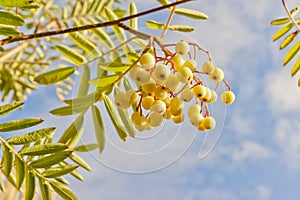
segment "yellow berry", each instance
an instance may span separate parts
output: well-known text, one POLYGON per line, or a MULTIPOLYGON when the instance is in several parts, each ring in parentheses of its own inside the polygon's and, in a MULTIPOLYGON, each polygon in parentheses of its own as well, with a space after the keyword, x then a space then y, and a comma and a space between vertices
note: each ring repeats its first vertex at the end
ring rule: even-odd
POLYGON ((182 67, 185 61, 182 57, 181 55, 176 55, 172 58, 173 64, 174 62, 174 67, 176 71, 179 71, 182 67))
POLYGON ((208 102, 212 95, 212 93, 210 89, 211 88, 205 87, 206 91, 206 95, 205 96, 200 98, 201 101, 204 102, 208 102))
POLYGON ((171 99, 170 104, 170 110, 173 115, 177 115, 181 113, 181 109, 182 110, 184 105, 183 100, 177 97, 175 97, 171 99))
POLYGON ((159 99, 162 100, 166 98, 167 98, 168 94, 168 90, 160 85, 157 85, 154 91, 154 96, 159 99))
POLYGON ((144 69, 150 69, 154 67, 155 63, 155 59, 153 55, 149 53, 146 53, 141 56, 139 61, 144 69))
POLYGON ((187 102, 191 101, 194 96, 194 94, 192 90, 192 89, 189 88, 189 86, 185 88, 181 93, 181 99, 186 102, 187 102))
POLYGON ((129 101, 126 94, 127 93, 121 92, 117 94, 116 93, 114 100, 116 106, 120 109, 127 109, 131 106, 130 105, 129 101))
POLYGON ((180 55, 184 56, 189 52, 190 48, 189 44, 185 41, 183 40, 182 40, 176 44, 175 49, 176 53, 180 55))
POLYGON ((214 118, 212 117, 205 117, 203 118, 203 122, 202 122, 204 127, 206 128, 204 129, 210 130, 214 128, 216 124, 216 122, 214 118))
POLYGON ((140 116, 140 113, 141 112, 137 111, 135 112, 131 115, 131 119, 133 123, 134 123, 136 119, 140 116))
POLYGON ((191 119, 190 120, 190 123, 195 126, 198 126, 200 122, 203 118, 203 117, 200 113, 196 113, 192 115, 188 117, 191 119))
POLYGON ((153 104, 154 100, 155 99, 151 96, 147 96, 143 98, 141 104, 144 109, 149 110, 153 104))
POLYGON ((135 71, 133 79, 134 80, 136 84, 140 85, 144 85, 142 84, 149 82, 150 78, 150 73, 147 71, 141 68, 139 68, 135 71))
POLYGON ((217 94, 215 90, 211 90, 211 98, 207 100, 209 101, 205 102, 210 104, 213 103, 217 100, 218 97, 217 94))
POLYGON ((146 83, 142 85, 142 89, 145 94, 149 95, 153 93, 156 87, 156 83, 154 82, 150 82, 146 83))
POLYGON ((214 64, 210 61, 205 62, 202 66, 202 72, 203 72, 208 75, 212 73, 213 72, 215 68, 214 64))
POLYGON ((136 126, 143 127, 141 126, 146 126, 148 122, 146 117, 142 115, 137 116, 136 118, 133 122, 136 126))
POLYGON ((196 85, 193 89, 194 94, 197 98, 201 98, 205 96, 207 91, 206 92, 206 87, 205 87, 201 85, 196 85))
POLYGON ((139 95, 137 94, 135 90, 131 89, 127 91, 126 91, 125 95, 126 93, 126 97, 128 100, 130 105, 132 105, 137 102, 139 95))
POLYGON ((173 117, 172 120, 174 123, 179 124, 177 123, 182 123, 184 120, 184 115, 182 112, 181 114, 173 117))
POLYGON ((187 67, 193 72, 196 70, 197 66, 197 65, 196 61, 191 59, 192 60, 186 60, 184 64, 183 63, 183 67, 187 67))
POLYGON ((231 91, 224 91, 221 96, 222 103, 223 102, 226 104, 232 104, 234 102, 235 98, 235 94, 231 91))
POLYGON ((152 112, 156 112, 160 114, 163 114, 166 110, 166 105, 164 101, 160 100, 155 100, 153 103, 153 104, 150 109, 152 112))
POLYGON ((172 74, 168 76, 165 82, 166 87, 172 91, 172 92, 176 92, 179 91, 180 87, 181 87, 181 83, 175 75, 172 74))
POLYGON ((201 131, 206 131, 207 130, 204 126, 204 122, 203 124, 204 121, 202 120, 204 119, 200 120, 199 125, 198 123, 197 129, 201 131))
POLYGON ((190 69, 191 68, 185 67, 184 67, 178 71, 184 78, 186 82, 190 82, 193 78, 194 74, 193 73, 190 69))
POLYGON ((200 114, 201 108, 202 107, 198 104, 196 104, 194 105, 189 107, 188 110, 188 115, 189 117, 195 114, 200 114))
POLYGON ((161 125, 163 121, 163 116, 161 114, 153 112, 153 113, 150 114, 149 118, 149 122, 150 126, 155 127, 157 127, 161 125))
POLYGON ((171 112, 169 107, 168 110, 167 108, 163 115, 164 118, 167 119, 172 119, 173 117, 172 113, 171 112))
POLYGON ((155 79, 164 80, 166 80, 170 74, 170 70, 168 66, 164 65, 160 65, 156 67, 153 73, 153 74, 155 77, 155 79))
POLYGON ((218 68, 215 68, 211 74, 209 74, 209 78, 214 82, 218 83, 222 81, 223 81, 224 77, 224 73, 222 69, 218 68))

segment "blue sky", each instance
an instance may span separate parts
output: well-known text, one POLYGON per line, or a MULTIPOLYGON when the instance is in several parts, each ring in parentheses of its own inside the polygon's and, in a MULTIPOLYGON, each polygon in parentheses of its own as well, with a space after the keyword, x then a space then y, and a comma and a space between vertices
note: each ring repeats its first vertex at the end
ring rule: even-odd
MULTIPOLYGON (((183 38, 190 38, 210 50, 215 63, 224 69, 225 75, 237 97, 235 104, 227 107, 217 104, 214 110, 217 119, 225 124, 221 133, 222 123, 209 136, 212 142, 216 141, 214 137, 221 136, 216 145, 208 155, 199 160, 198 154, 208 152, 211 146, 206 144, 206 149, 199 150, 204 141, 205 135, 197 133, 187 122, 181 126, 173 126, 165 124, 158 136, 151 138, 145 133, 141 133, 136 141, 130 139, 127 143, 123 144, 116 138, 110 124, 106 124, 106 131, 109 141, 107 148, 101 156, 96 152, 84 155, 94 170, 90 173, 83 171, 85 182, 79 182, 70 177, 71 187, 81 199, 107 199, 111 200, 120 199, 180 199, 187 200, 202 199, 215 200, 256 199, 261 200, 278 199, 295 199, 300 196, 300 126, 298 121, 300 116, 300 91, 297 87, 297 78, 291 79, 289 74, 290 66, 285 69, 281 67, 284 52, 279 52, 278 43, 272 44, 271 39, 272 35, 277 29, 269 26, 269 22, 274 18, 286 15, 279 1, 266 0, 238 1, 230 0, 226 1, 218 0, 211 1, 205 0, 197 0, 187 4, 187 7, 195 8, 206 13, 209 17, 208 21, 197 21, 187 20, 182 17, 175 17, 174 21, 196 27, 196 31, 188 35, 170 33, 167 40, 174 43, 183 38), (114 145, 122 149, 133 153, 125 153, 116 149, 114 145), (139 172, 139 174, 127 173, 123 171, 139 172), (226 111, 226 118, 223 120, 226 111)), ((46 113, 51 109, 61 105, 53 95, 53 88, 43 88, 33 94, 27 101, 24 110, 9 117, 32 116, 46 117, 45 125, 58 125, 58 133, 62 132, 72 119, 54 117, 46 113)), ((138 10, 143 10, 159 5, 154 1, 136 0, 138 10)), ((159 21, 166 18, 166 12, 144 17, 139 21, 142 27, 144 20, 153 19, 159 21)), ((89 142, 93 140, 93 132, 88 121, 83 142, 89 142)), ((296 0, 287 1, 291 8, 296 6, 296 0)), ((124 0, 124 5, 129 2, 124 0)))

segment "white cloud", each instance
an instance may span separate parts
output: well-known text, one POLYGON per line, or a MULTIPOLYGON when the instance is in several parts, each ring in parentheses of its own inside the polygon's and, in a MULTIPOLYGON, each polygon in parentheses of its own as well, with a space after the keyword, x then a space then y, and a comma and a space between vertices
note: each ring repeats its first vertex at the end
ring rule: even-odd
POLYGON ((268 200, 272 199, 272 189, 269 187, 265 185, 258 185, 255 189, 255 193, 257 194, 257 198, 255 199, 262 200, 268 200))
POLYGON ((266 75, 265 80, 265 89, 264 87, 265 98, 271 111, 275 113, 275 114, 279 114, 291 112, 298 112, 300 109, 300 90, 297 86, 297 79, 295 78, 291 78, 288 73, 285 73, 290 69, 284 69, 284 70, 273 72, 266 75))
POLYGON ((235 161, 241 161, 250 160, 255 161, 263 159, 267 159, 271 157, 272 155, 269 149, 255 142, 250 141, 246 141, 241 144, 241 148, 235 149, 233 150, 232 159, 235 161))

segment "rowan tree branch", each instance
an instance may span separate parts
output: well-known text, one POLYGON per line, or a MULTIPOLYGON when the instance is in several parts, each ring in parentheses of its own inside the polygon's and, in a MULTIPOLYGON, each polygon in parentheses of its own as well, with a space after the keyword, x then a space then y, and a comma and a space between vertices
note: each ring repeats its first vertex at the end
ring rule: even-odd
POLYGON ((88 25, 70 28, 60 30, 50 31, 32 34, 21 34, 16 37, 8 37, 2 40, 0 40, 0 46, 20 41, 28 40, 38 38, 48 37, 51 36, 64 34, 68 33, 75 32, 92 29, 97 28, 106 27, 120 24, 122 22, 135 18, 150 14, 170 7, 188 2, 193 0, 180 0, 182 1, 177 1, 173 3, 166 5, 154 8, 140 13, 115 20, 107 22, 88 25))

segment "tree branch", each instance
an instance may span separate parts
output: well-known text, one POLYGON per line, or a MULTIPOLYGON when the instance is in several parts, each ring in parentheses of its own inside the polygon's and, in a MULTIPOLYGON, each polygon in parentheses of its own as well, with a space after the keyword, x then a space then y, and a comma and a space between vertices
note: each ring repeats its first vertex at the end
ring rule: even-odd
POLYGON ((75 32, 92 29, 110 26, 117 25, 121 22, 122 22, 138 17, 153 13, 170 7, 188 2, 193 0, 182 0, 170 4, 154 8, 137 14, 125 17, 120 19, 107 22, 88 25, 77 27, 69 28, 61 30, 51 31, 25 35, 21 34, 19 36, 15 37, 9 37, 2 40, 0 40, 0 46, 20 41, 28 40, 36 38, 48 37, 50 36, 59 35, 67 33, 75 32))
POLYGON ((300 31, 300 27, 299 26, 291 14, 288 7, 285 2, 285 0, 282 0, 282 5, 283 3, 284 8, 288 15, 291 20, 295 26, 298 30, 298 33, 300 31))

